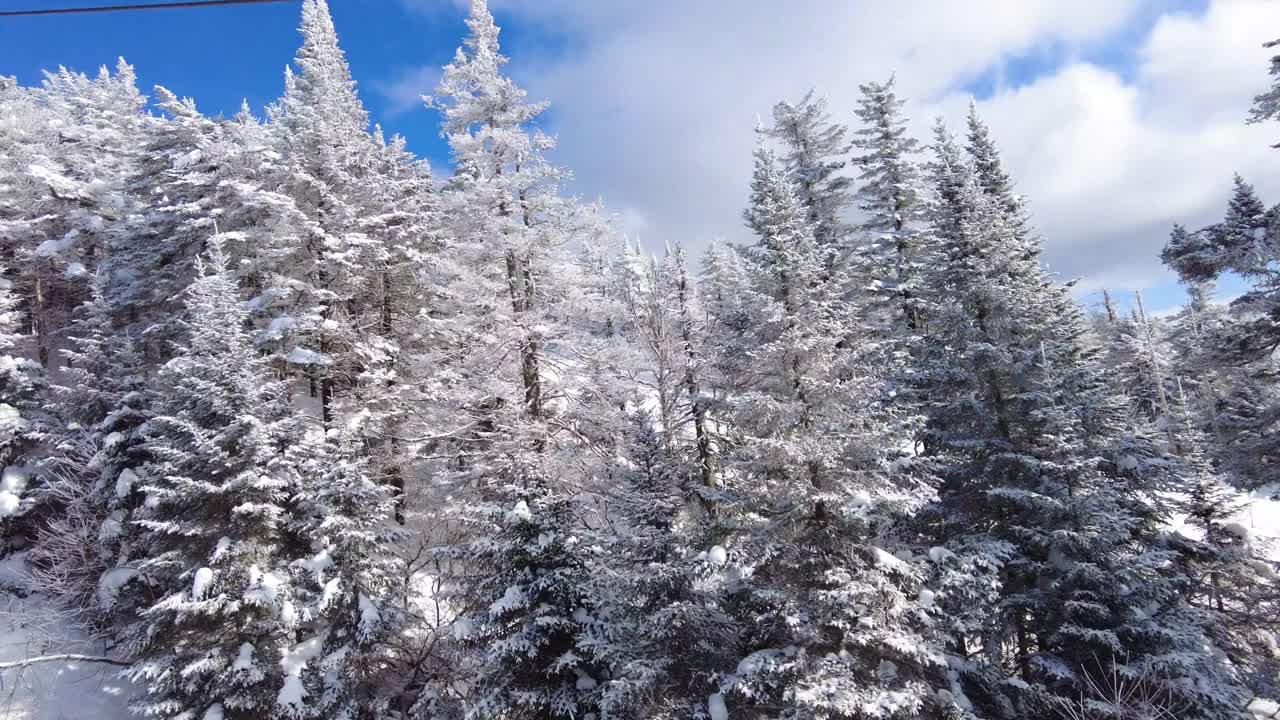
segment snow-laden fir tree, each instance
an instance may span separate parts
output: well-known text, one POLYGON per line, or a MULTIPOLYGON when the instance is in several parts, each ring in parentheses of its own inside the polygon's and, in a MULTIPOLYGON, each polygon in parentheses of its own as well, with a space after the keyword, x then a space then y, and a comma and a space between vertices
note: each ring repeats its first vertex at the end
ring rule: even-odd
POLYGON ((905 342, 908 335, 918 332, 924 320, 920 303, 920 266, 929 251, 921 231, 922 212, 918 141, 908 134, 904 112, 905 100, 897 97, 895 77, 883 83, 873 82, 861 85, 856 114, 863 125, 855 130, 852 144, 856 154, 852 161, 859 170, 857 190, 854 195, 857 207, 866 217, 859 227, 863 234, 851 262, 850 283, 855 293, 866 293, 869 289, 873 307, 878 306, 882 324, 878 332, 905 342))
POLYGON ((31 471, 23 462, 27 453, 34 451, 45 436, 49 425, 41 410, 41 398, 45 384, 44 375, 39 365, 25 357, 26 337, 20 332, 22 316, 18 309, 18 299, 13 292, 12 281, 6 277, 0 265, 0 471, 4 472, 0 485, 0 518, 9 518, 21 511, 22 495, 28 484, 31 471))
POLYGON ((304 40, 294 60, 298 73, 286 67, 285 94, 269 114, 283 157, 278 185, 305 218, 297 242, 282 261, 289 264, 281 273, 289 279, 288 304, 275 311, 279 322, 289 326, 295 341, 278 349, 281 358, 311 377, 325 424, 335 422, 337 392, 354 385, 363 368, 357 354, 364 340, 365 325, 359 322, 369 281, 376 280, 369 268, 387 248, 365 231, 370 208, 368 194, 381 188, 373 176, 380 152, 368 131, 368 115, 361 103, 325 0, 304 0, 300 30, 304 40))
POLYGON ((4 254, 16 261, 15 289, 23 299, 36 340, 36 357, 46 366, 56 359, 56 334, 70 323, 72 311, 89 298, 91 281, 98 260, 106 254, 111 228, 137 205, 126 186, 151 120, 141 112, 146 101, 136 88, 133 68, 121 60, 112 74, 104 66, 94 79, 65 69, 47 74, 41 89, 27 91, 35 104, 38 122, 8 123, 0 140, 19 162, 9 166, 5 185, 13 218, 7 218, 4 254))
POLYGON ((378 128, 374 134, 378 150, 366 201, 372 210, 361 218, 362 231, 375 241, 369 245, 363 272, 365 287, 356 291, 354 306, 361 311, 353 320, 361 330, 352 351, 358 371, 350 389, 350 412, 358 417, 375 472, 401 496, 396 515, 403 522, 407 478, 413 473, 414 437, 430 435, 451 420, 435 416, 436 376, 447 376, 453 364, 447 354, 455 349, 451 319, 459 314, 463 300, 453 292, 453 280, 463 272, 448 255, 449 240, 444 236, 435 183, 427 163, 414 159, 399 136, 386 140, 378 128))
POLYGON ((740 343, 713 352, 745 350, 747 367, 724 388, 719 413, 727 424, 723 465, 729 497, 721 509, 739 516, 725 547, 708 549, 707 561, 723 567, 727 612, 741 624, 744 633, 737 667, 721 679, 721 691, 708 698, 708 712, 765 713, 786 718, 907 718, 956 710, 935 691, 946 687, 944 657, 931 632, 933 593, 922 586, 921 562, 893 537, 892 525, 907 516, 928 494, 909 473, 899 471, 894 432, 907 426, 896 409, 881 404, 883 378, 869 367, 869 357, 841 348, 850 320, 838 277, 827 277, 820 252, 790 177, 768 150, 759 149, 746 218, 760 240, 744 250, 743 286, 734 289, 744 318, 740 343))
POLYGON ((1131 315, 1101 322, 1097 332, 1103 342, 1101 362, 1106 369, 1111 386, 1126 399, 1135 417, 1167 429, 1171 422, 1169 397, 1176 390, 1177 380, 1173 370, 1173 361, 1164 337, 1164 328, 1146 314, 1139 295, 1131 315))
POLYGON ((474 0, 467 23, 470 34, 446 69, 430 105, 440 111, 457 168, 440 199, 467 272, 458 289, 467 293, 467 328, 459 343, 467 359, 457 370, 468 382, 453 402, 473 418, 474 435, 458 437, 456 458, 444 474, 460 482, 447 504, 448 516, 459 521, 465 537, 439 551, 451 564, 454 602, 466 610, 457 632, 463 638, 464 660, 475 672, 466 702, 468 718, 580 718, 596 710, 602 668, 580 642, 589 608, 590 531, 581 523, 584 499, 574 488, 587 480, 581 473, 593 433, 576 433, 583 406, 597 395, 580 377, 590 372, 576 346, 565 303, 579 295, 570 281, 573 265, 561 247, 589 223, 574 203, 557 195, 561 172, 542 157, 552 141, 530 128, 546 105, 526 103, 524 91, 503 75, 498 30, 484 0, 474 0))
POLYGON ((359 415, 348 424, 325 432, 316 432, 289 450, 295 470, 305 479, 299 494, 292 499, 294 519, 289 530, 315 554, 292 562, 290 568, 300 618, 299 633, 308 639, 285 655, 285 683, 278 698, 281 716, 291 718, 349 718, 353 720, 395 717, 395 691, 406 679, 391 675, 397 666, 389 662, 388 641, 404 627, 402 564, 392 551, 404 533, 394 525, 396 495, 372 473, 359 422, 365 418, 359 415))
POLYGON ((773 107, 773 125, 759 131, 782 144, 785 149, 782 155, 786 168, 795 180, 797 197, 806 209, 817 242, 832 260, 847 249, 845 241, 852 230, 845 216, 852 205, 852 179, 841 172, 848 162, 846 156, 850 149, 846 126, 833 120, 829 114, 827 98, 815 95, 812 89, 796 104, 781 100, 773 107))
POLYGON ((712 547, 713 534, 699 507, 689 504, 690 485, 699 482, 697 468, 688 463, 694 456, 668 447, 647 413, 633 412, 625 429, 625 440, 608 475, 610 489, 607 499, 613 532, 593 566, 594 609, 587 617, 584 644, 610 671, 607 679, 601 679, 600 720, 616 718, 688 718, 707 712, 707 698, 719 691, 717 679, 735 666, 742 629, 723 609, 726 587, 722 564, 703 548, 712 547))
POLYGON ((218 234, 240 287, 252 299, 253 314, 263 327, 256 341, 272 349, 291 341, 289 321, 278 316, 291 293, 286 267, 305 222, 290 197, 275 190, 283 158, 272 146, 271 131, 244 108, 232 118, 211 119, 201 114, 191 99, 180 99, 164 87, 155 87, 156 106, 167 118, 148 134, 143 158, 129 184, 135 197, 147 203, 146 211, 132 214, 112 228, 109 253, 99 272, 118 324, 145 339, 148 359, 161 362, 183 338, 179 321, 182 289, 194 279, 196 258, 204 252, 210 237, 218 234))
POLYGON ((70 346, 62 351, 65 365, 54 391, 53 411, 59 420, 51 476, 46 493, 53 514, 42 526, 30 559, 36 577, 59 601, 109 634, 130 635, 126 629, 136 618, 116 611, 121 592, 137 577, 137 564, 142 560, 134 516, 139 504, 146 460, 143 431, 153 399, 135 337, 114 328, 111 308, 95 285, 93 298, 78 309, 75 320, 68 330, 70 346))
POLYGON ((470 690, 465 700, 467 718, 501 717, 539 719, 584 717, 596 711, 605 667, 587 641, 586 627, 592 622, 591 568, 598 549, 579 527, 577 517, 585 511, 578 499, 555 486, 563 479, 546 475, 544 455, 528 450, 512 454, 506 465, 489 467, 492 502, 474 502, 459 515, 471 540, 440 551, 455 564, 457 589, 450 598, 467 609, 455 623, 455 635, 464 653, 472 654, 470 690))
POLYGON ((1280 273, 1276 262, 1280 255, 1280 214, 1275 208, 1268 212, 1250 185, 1237 175, 1223 222, 1192 232, 1176 225, 1161 256, 1166 265, 1177 271, 1185 283, 1200 283, 1214 280, 1225 273, 1236 273, 1248 283, 1245 292, 1229 305, 1229 331, 1212 333, 1205 347, 1216 365, 1236 379, 1220 391, 1215 421, 1222 440, 1233 446, 1225 459, 1242 470, 1236 479, 1251 487, 1273 482, 1277 476, 1273 459, 1277 451, 1275 426, 1280 399, 1275 396, 1273 348, 1280 337, 1271 319, 1280 303, 1280 273))
MULTIPOLYGON (((1256 123, 1271 119, 1280 119, 1280 55, 1275 55, 1270 60, 1269 74, 1273 76, 1272 85, 1268 90, 1256 96, 1247 122, 1256 123)), ((1272 48, 1280 46, 1280 40, 1272 40, 1263 45, 1267 48, 1272 48)))
POLYGON ((1267 539, 1256 536, 1247 523, 1242 495, 1214 470, 1204 452, 1207 438, 1194 424, 1186 396, 1173 397, 1173 434, 1176 444, 1179 514, 1186 516, 1177 532, 1171 534, 1171 544, 1179 554, 1178 564, 1187 584, 1183 590, 1189 602, 1184 612, 1196 615, 1194 621, 1206 627, 1214 642, 1214 650, 1227 658, 1238 683, 1255 695, 1266 698, 1280 697, 1280 685, 1277 681, 1280 659, 1274 652, 1275 639, 1280 632, 1280 589, 1276 585, 1275 563, 1269 559, 1267 539))
MULTIPOLYGON (((1223 664, 1205 656, 1207 628, 1184 612, 1178 576, 1167 571, 1173 556, 1159 543, 1160 509, 1153 503, 1163 465, 1145 428, 1129 423, 1123 403, 1111 395, 1089 346, 1086 323, 1064 288, 1054 285, 1028 249, 1019 221, 996 196, 985 191, 974 166, 961 158, 954 141, 940 126, 935 143, 933 223, 943 261, 930 270, 930 324, 934 337, 920 357, 920 381, 931 400, 924 446, 937 461, 941 482, 937 533, 945 551, 984 556, 1001 569, 999 602, 982 627, 959 644, 974 650, 958 667, 965 701, 991 717, 1052 718, 1068 703, 1115 675, 1140 676, 1159 690, 1168 708, 1193 708, 1198 717, 1235 717, 1240 694, 1223 664)), ((943 598, 945 613, 964 612, 943 598)))
POLYGON ((284 451, 299 439, 282 384, 272 380, 266 361, 254 350, 245 312, 220 242, 214 240, 186 295, 187 345, 160 370, 157 380, 164 396, 147 428, 145 449, 151 459, 141 491, 146 498, 140 517, 146 556, 138 569, 152 592, 137 609, 145 622, 140 657, 128 672, 146 691, 135 707, 147 717, 220 717, 241 719, 278 716, 278 696, 286 680, 305 670, 320 647, 306 638, 298 645, 301 618, 291 581, 291 561, 311 556, 288 529, 293 497, 304 490, 285 461, 284 451))

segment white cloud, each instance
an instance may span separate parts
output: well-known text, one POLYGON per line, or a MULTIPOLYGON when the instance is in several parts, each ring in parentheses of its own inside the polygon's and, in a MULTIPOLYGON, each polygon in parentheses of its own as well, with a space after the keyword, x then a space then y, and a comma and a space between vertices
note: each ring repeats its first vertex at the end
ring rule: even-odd
POLYGON ((1151 0, 933 2, 862 3, 821 0, 711 2, 603 0, 491 0, 500 23, 513 19, 571 36, 573 50, 547 59, 512 58, 533 96, 553 101, 552 129, 561 137, 555 159, 575 172, 574 190, 623 211, 629 227, 653 248, 673 239, 699 246, 714 237, 745 238, 739 215, 747 194, 754 121, 780 99, 794 99, 812 86, 829 95, 839 118, 851 122, 858 84, 896 72, 921 135, 938 112, 959 124, 967 99, 956 89, 1018 57, 1048 52, 1064 61, 1050 75, 999 88, 981 105, 1046 238, 1049 263, 1067 275, 1086 275, 1082 288, 1116 283, 1138 286, 1166 281, 1157 256, 1170 222, 1207 223, 1220 213, 1233 170, 1238 169, 1276 200, 1280 186, 1262 171, 1275 159, 1266 144, 1280 138, 1280 128, 1243 125, 1250 98, 1264 87, 1267 52, 1259 45, 1280 33, 1280 4, 1266 0, 1214 0, 1205 14, 1158 14, 1165 4, 1151 0), (1124 74, 1078 60, 1094 50, 1137 38, 1133 64, 1124 74))
POLYGON ((980 107, 993 127, 1021 190, 1031 198, 1037 224, 1045 233, 1050 263, 1068 275, 1085 275, 1081 289, 1149 287, 1169 280, 1157 257, 1173 221, 1197 227, 1221 217, 1235 170, 1255 182, 1262 195, 1280 201, 1280 178, 1269 171, 1276 159, 1267 145, 1280 129, 1243 124, 1252 97, 1267 84, 1265 40, 1280 33, 1280 6, 1267 0, 1215 2, 1203 16, 1171 15, 1160 18, 1137 50, 1137 64, 1129 81, 1112 71, 1076 62, 1027 86, 998 93, 980 107))
POLYGON ((423 106, 422 96, 430 93, 440 81, 441 68, 424 67, 399 71, 390 81, 377 82, 373 84, 374 89, 389 101, 385 111, 392 117, 423 106))

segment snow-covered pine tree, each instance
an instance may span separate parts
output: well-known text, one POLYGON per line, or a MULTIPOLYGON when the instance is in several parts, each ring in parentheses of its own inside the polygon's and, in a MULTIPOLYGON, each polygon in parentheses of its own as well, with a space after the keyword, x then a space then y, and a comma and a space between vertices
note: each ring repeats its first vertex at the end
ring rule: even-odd
POLYGON ((920 171, 916 157, 920 151, 919 143, 908 134, 903 100, 897 96, 895 77, 883 83, 873 82, 861 85, 856 114, 863 124, 854 133, 853 146, 858 155, 852 159, 859 172, 855 201, 866 218, 859 228, 865 236, 851 259, 850 284, 858 293, 870 287, 873 306, 879 305, 880 334, 908 343, 908 336, 918 333, 925 320, 920 302, 920 269, 930 251, 921 232, 923 206, 920 196, 920 171))
POLYGON ((282 259, 282 273, 289 281, 291 305, 277 310, 281 322, 289 324, 294 341, 278 349, 281 358, 311 377, 324 423, 333 424, 336 416, 336 393, 354 385, 363 368, 356 352, 362 333, 363 294, 370 281, 380 279, 372 267, 387 247, 364 231, 371 211, 368 194, 382 188, 373 176, 381 152, 368 132, 369 118, 358 96, 326 0, 303 0, 300 30, 304 40, 294 60, 298 73, 286 67, 285 94, 269 114, 283 157, 279 185, 305 219, 297 243, 282 259))
POLYGON ((146 559, 138 568, 151 591, 137 609, 145 623, 140 656, 128 672, 147 692, 135 705, 143 716, 254 718, 277 715, 277 698, 286 679, 302 673, 321 646, 311 638, 295 645, 300 618, 290 580, 290 562, 308 555, 287 529, 290 498, 302 490, 283 453, 298 438, 283 384, 272 380, 268 365, 253 347, 245 311, 220 241, 215 238, 186 293, 188 344, 160 370, 157 380, 164 396, 147 428, 145 449, 151 459, 141 491, 146 498, 140 516, 146 559))
MULTIPOLYGON (((1090 349, 1087 324, 1065 289, 1053 284, 1038 262, 1038 254, 998 196, 986 192, 972 163, 962 162, 954 141, 940 126, 935 144, 933 224, 944 262, 930 270, 930 328, 936 334, 920 357, 921 379, 931 401, 924 447, 937 461, 941 480, 939 537, 946 551, 989 557, 1001 570, 1000 602, 981 628, 958 645, 976 651, 958 666, 961 690, 978 712, 996 717, 1053 718, 1090 688, 1105 686, 1111 676, 1136 674, 1159 689, 1167 710, 1190 707, 1202 717, 1233 717, 1240 697, 1222 663, 1204 658, 1207 629, 1179 611, 1178 579, 1166 573, 1172 556, 1159 543, 1160 512, 1151 503, 1156 487, 1151 476, 1160 468, 1151 439, 1127 420, 1124 405, 1111 395, 1090 349)), ((944 611, 964 613, 943 597, 944 611)))
POLYGON ((93 298, 79 308, 68 332, 70 346, 62 351, 65 365, 54 391, 53 411, 59 421, 59 432, 51 440, 55 450, 52 476, 46 490, 52 515, 40 528, 30 559, 36 579, 61 602, 110 634, 128 635, 126 628, 137 619, 115 611, 120 593, 138 574, 138 530, 132 519, 141 501, 140 491, 146 458, 143 433, 153 399, 135 338, 114 328, 111 308, 95 284, 93 298))
POLYGON ((598 550, 576 519, 585 511, 579 499, 556 486, 565 481, 545 474, 543 453, 517 450, 500 466, 498 457, 491 461, 488 493, 498 501, 471 503, 458 514, 472 540, 443 549, 441 555, 455 563, 457 589, 450 598, 466 610, 455 624, 455 637, 470 658, 469 692, 465 700, 467 718, 509 717, 514 719, 569 718, 584 717, 598 710, 601 681, 607 667, 594 653, 585 630, 593 618, 591 567, 598 550))
POLYGON ((289 320, 280 316, 290 294, 287 262, 305 223, 290 197, 275 190, 283 158, 272 146, 271 131, 244 108, 232 118, 212 119, 201 114, 191 99, 180 99, 166 88, 155 87, 156 106, 168 118, 148 132, 144 155, 129 185, 134 196, 146 204, 145 212, 136 213, 112 227, 110 251, 99 273, 118 325, 145 339, 146 355, 151 362, 163 362, 173 347, 182 342, 180 293, 195 277, 195 260, 204 252, 209 238, 217 233, 242 290, 253 299, 251 307, 262 328, 257 342, 274 349, 291 341, 289 320))
POLYGON ((736 665, 741 629, 723 610, 726 583, 721 565, 693 549, 711 547, 712 532, 702 513, 687 502, 691 483, 698 483, 698 467, 689 464, 694 456, 669 448, 648 413, 637 411, 629 415, 620 452, 609 470, 607 499, 612 531, 606 539, 605 552, 594 561, 593 611, 586 616, 584 645, 609 669, 607 680, 601 680, 600 719, 607 720, 638 717, 675 720, 706 713, 708 696, 719 691, 717 679, 736 665))
POLYGON ((463 272, 447 255, 450 239, 444 235, 436 187, 428 165, 409 154, 403 137, 384 138, 379 127, 374 134, 378 150, 365 201, 370 210, 361 219, 361 230, 372 239, 364 265, 365 288, 357 289, 354 305, 361 313, 353 319, 360 331, 352 350, 359 371, 352 381, 350 411, 362 418, 360 424, 375 471, 400 497, 396 518, 405 521, 406 482, 413 469, 414 445, 409 438, 430 435, 453 419, 435 417, 436 377, 446 376, 455 364, 447 355, 457 347, 450 321, 459 314, 463 301, 453 292, 453 280, 463 272))
POLYGON ((811 90, 797 104, 780 101, 773 107, 773 125, 759 131, 784 145, 785 151, 782 156, 786 168, 795 180, 797 197, 807 210, 808 219, 814 230, 815 240, 832 261, 847 250, 847 239, 852 230, 845 216, 853 204, 851 188, 852 180, 841 172, 848 162, 845 158, 850 149, 846 126, 833 120, 828 110, 828 101, 811 90))
POLYGON ((1103 342, 1100 361, 1105 368, 1111 386, 1126 399, 1135 417, 1167 429, 1171 420, 1169 398, 1178 385, 1163 327, 1147 315, 1139 295, 1130 316, 1103 321, 1095 330, 1103 342))
POLYGON ((291 585, 295 590, 300 622, 298 632, 309 640, 286 655, 286 678, 278 699, 280 715, 290 718, 347 718, 365 720, 395 717, 392 709, 404 711, 405 698, 395 695, 407 679, 391 675, 400 665, 392 661, 388 646, 390 639, 403 628, 403 565, 392 551, 404 533, 394 523, 396 494, 373 474, 359 424, 366 416, 359 416, 349 423, 326 432, 319 430, 289 450, 292 465, 304 479, 301 493, 292 499, 294 519, 289 530, 315 554, 291 563, 291 585), (291 662, 315 658, 294 672, 291 662))
POLYGON ((546 106, 526 103, 525 92, 500 72, 507 61, 500 53, 497 28, 484 0, 473 0, 467 24, 470 33, 445 71, 430 105, 440 111, 457 169, 441 196, 457 252, 468 270, 457 289, 468 297, 461 347, 467 361, 456 370, 468 383, 451 401, 474 417, 475 435, 459 439, 457 455, 446 474, 466 483, 448 501, 449 517, 459 519, 465 538, 440 550, 454 571, 452 600, 467 611, 458 625, 466 667, 474 669, 467 701, 467 717, 556 718, 581 717, 596 710, 603 669, 581 642, 589 613, 592 533, 581 521, 587 510, 577 488, 590 481, 590 437, 576 431, 582 403, 592 401, 596 391, 580 380, 584 370, 565 301, 579 296, 563 245, 594 224, 574 202, 557 195, 561 172, 542 157, 552 140, 529 128, 546 106))
POLYGON ((19 332, 21 317, 12 285, 0 265, 0 473, 0 518, 7 519, 22 511, 22 495, 28 483, 31 470, 23 462, 44 438, 49 428, 41 409, 45 379, 41 368, 24 355, 25 336, 19 332))
POLYGON ((16 213, 5 233, 10 247, 5 251, 16 263, 15 290, 23 300, 35 335, 37 357, 45 367, 56 358, 56 333, 68 325, 75 308, 89 298, 91 280, 98 262, 106 254, 110 228, 136 206, 126 185, 151 120, 141 112, 146 101, 136 88, 133 68, 120 59, 114 74, 103 67, 94 79, 62 68, 56 73, 47 73, 42 88, 32 91, 38 120, 34 125, 15 124, 9 140, 25 165, 10 169, 23 176, 8 187, 22 198, 13 204, 16 213))
POLYGON ((1226 272, 1242 276, 1248 284, 1246 291, 1230 305, 1228 315, 1230 331, 1214 333, 1206 346, 1215 364, 1236 378, 1218 394, 1217 424, 1221 439, 1232 446, 1224 460, 1244 471, 1233 479, 1252 487, 1276 481, 1275 465, 1270 460, 1277 452, 1275 427, 1280 400, 1276 393, 1271 350, 1280 339, 1280 334, 1270 319, 1280 306, 1280 244, 1280 209, 1267 210, 1250 185, 1237 175, 1224 221, 1191 233, 1176 225, 1161 259, 1188 283, 1210 282, 1226 272))
MULTIPOLYGON (((1248 122, 1256 123, 1271 119, 1280 119, 1280 53, 1270 59, 1269 75, 1273 76, 1272 85, 1268 90, 1256 96, 1250 111, 1248 122)), ((1272 40, 1263 45, 1267 48, 1272 48, 1280 46, 1280 40, 1272 40)), ((1279 143, 1272 147, 1280 147, 1279 143)))
POLYGON ((1207 628, 1214 643, 1213 651, 1229 659, 1235 680, 1256 696, 1266 698, 1280 697, 1280 660, 1271 648, 1280 632, 1280 588, 1275 587, 1275 563, 1269 559, 1266 539, 1255 536, 1240 518, 1244 505, 1242 496, 1213 469, 1205 452, 1207 438, 1195 425, 1186 397, 1180 394, 1173 398, 1172 434, 1175 439, 1178 511, 1186 518, 1169 541, 1178 554, 1178 564, 1186 584, 1183 590, 1189 602, 1185 612, 1195 615, 1194 622, 1207 628))
MULTIPOLYGON (((708 698, 708 712, 765 712, 783 717, 839 718, 908 717, 954 710, 935 690, 946 687, 944 658, 930 631, 932 594, 921 586, 922 570, 893 536, 891 527, 927 498, 927 490, 894 466, 898 457, 893 410, 881 405, 884 376, 871 371, 870 357, 843 348, 840 341, 848 335, 849 306, 841 300, 842 277, 829 277, 790 177, 767 149, 758 149, 747 221, 760 240, 744 250, 743 286, 709 289, 709 294, 735 295, 743 321, 723 319, 742 334, 732 346, 713 348, 717 354, 745 347, 747 367, 723 391, 720 413, 728 426, 722 464, 728 485, 725 509, 738 517, 724 547, 708 549, 707 561, 723 569, 727 611, 745 630, 736 671, 721 678, 722 691, 708 698)), ((712 312, 727 306, 708 298, 712 312)))

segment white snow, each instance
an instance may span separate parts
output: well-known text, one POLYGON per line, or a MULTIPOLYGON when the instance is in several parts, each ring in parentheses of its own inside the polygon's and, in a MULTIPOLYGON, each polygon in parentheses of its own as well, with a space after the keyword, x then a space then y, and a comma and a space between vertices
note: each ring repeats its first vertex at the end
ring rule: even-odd
POLYGON ((358 605, 361 615, 359 626, 361 632, 367 634, 372 633, 380 621, 380 614, 376 605, 364 594, 360 593, 358 596, 358 605))
POLYGON ((176 158, 173 163, 173 169, 180 171, 185 170, 193 164, 199 161, 203 155, 202 150, 197 148, 176 158))
POLYGON ((954 554, 946 548, 938 546, 930 548, 928 555, 931 561, 936 564, 940 564, 950 558, 954 557, 954 554))
POLYGON ((18 410, 9 404, 4 403, 0 403, 0 439, 6 439, 11 437, 24 426, 24 422, 18 410))
POLYGON ((215 545, 215 548, 210 558, 212 562, 218 562, 225 554, 229 550, 232 541, 228 537, 224 536, 219 538, 219 539, 215 545))
POLYGON ((317 582, 321 582, 324 571, 333 565, 333 558, 328 548, 325 548, 311 558, 298 560, 293 563, 296 565, 302 567, 315 575, 317 582))
MULTIPOLYGON (((128 701, 136 692, 129 681, 119 677, 119 668, 95 663, 67 662, 34 664, 20 671, 10 670, 3 674, 3 688, 0 692, 0 718, 7 720, 136 720, 128 707, 128 701)), ((34 595, 22 600, 9 596, 0 596, 0 662, 18 661, 35 655, 68 653, 101 654, 103 648, 57 615, 45 598, 34 595)))
POLYGON ((271 572, 261 573, 252 572, 256 567, 251 569, 251 580, 250 587, 244 592, 244 598, 246 602, 259 605, 271 605, 276 603, 281 585, 281 579, 271 572))
POLYGON ((110 609, 114 604, 121 588, 138 575, 138 571, 134 568, 124 567, 116 567, 107 570, 100 577, 98 583, 98 598, 100 606, 104 609, 110 609))
POLYGON ((1280 718, 1280 703, 1273 701, 1260 698, 1255 698, 1249 705, 1247 709, 1253 716, 1259 720, 1271 720, 1275 718, 1280 718))
POLYGON ((722 693, 715 693, 709 696, 707 704, 710 720, 728 720, 728 712, 722 693))
POLYGON ((277 704, 282 707, 296 706, 300 707, 306 694, 301 678, 301 674, 307 663, 318 656, 327 637, 327 631, 295 646, 285 654, 280 663, 285 674, 285 682, 277 697, 277 704))
POLYGON ((213 570, 207 567, 202 567, 195 572, 193 581, 192 590, 192 599, 197 600, 202 599, 213 581, 214 575, 213 570))
POLYGON ((98 538, 99 542, 104 542, 112 540, 120 536, 123 529, 124 511, 117 510, 105 519, 99 529, 98 538))
POLYGON ((243 642, 239 649, 237 658, 232 667, 233 670, 242 671, 247 671, 252 670, 254 665, 253 656, 255 649, 254 645, 249 642, 243 642))
POLYGON ((873 546, 871 549, 876 562, 881 565, 894 570, 902 569, 904 565, 903 561, 894 555, 878 547, 873 546))
POLYGON ((340 589, 340 578, 334 577, 324 584, 322 591, 322 596, 320 602, 321 609, 327 607, 337 595, 340 589))
POLYGON ((222 703, 214 703, 208 707, 201 720, 224 720, 224 711, 222 703))
POLYGON ((27 174, 32 177, 45 183, 49 188, 58 193, 64 195, 76 194, 77 184, 69 178, 47 167, 37 164, 30 164, 27 168, 27 174))
POLYGON ((463 617, 454 621, 451 628, 451 635, 456 640, 463 640, 470 636, 474 631, 474 625, 470 618, 463 617))
POLYGON ((7 466, 0 476, 0 491, 8 492, 20 496, 25 490, 28 484, 29 475, 27 469, 17 466, 7 466))
POLYGON ((868 491, 860 490, 855 492, 852 499, 852 503, 854 507, 862 508, 870 506, 872 503, 872 499, 868 491))
POLYGON ((332 360, 328 355, 320 353, 307 349, 298 347, 292 350, 287 357, 288 362, 295 365, 310 366, 326 366, 331 364, 332 360))
POLYGON ((933 608, 935 601, 936 595, 933 591, 923 588, 919 592, 918 597, 918 601, 921 606, 925 608, 933 608))
POLYGON ((134 471, 130 468, 126 468, 121 471, 117 477, 115 489, 117 497, 121 498, 125 498, 131 493, 137 482, 138 478, 134 471))
POLYGON ((70 262, 64 270, 64 277, 68 279, 74 279, 86 277, 89 273, 83 264, 79 262, 70 262))
POLYGON ((708 551, 707 560, 710 564, 717 566, 722 566, 726 564, 727 560, 727 553, 725 548, 719 545, 715 545, 708 551))
POLYGON ((532 518, 532 514, 526 502, 522 500, 516 503, 512 510, 508 512, 507 517, 508 521, 530 521, 532 518))
POLYGON ((12 493, 5 491, 0 492, 0 519, 14 515, 20 507, 20 499, 12 493))
POLYGON ((518 586, 514 585, 507 588, 502 598, 492 604, 489 610, 490 614, 494 616, 503 614, 511 610, 525 606, 528 601, 523 590, 518 586))

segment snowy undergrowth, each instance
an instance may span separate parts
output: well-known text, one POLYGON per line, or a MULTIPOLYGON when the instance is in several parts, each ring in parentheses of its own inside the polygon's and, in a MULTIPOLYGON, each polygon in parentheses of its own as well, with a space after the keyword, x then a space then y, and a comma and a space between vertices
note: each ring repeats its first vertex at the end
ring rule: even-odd
MULTIPOLYGON (((128 702, 134 691, 128 680, 119 677, 117 667, 92 662, 49 662, 0 671, 0 716, 8 720, 122 720, 133 717, 128 709, 128 702)), ((55 612, 45 598, 36 594, 23 598, 14 593, 25 577, 24 557, 15 554, 0 563, 0 663, 16 662, 39 656, 73 653, 95 656, 103 654, 103 646, 90 640, 64 616, 55 612)))
MULTIPOLYGON (((1240 509, 1231 519, 1231 528, 1239 534, 1247 538, 1254 538, 1263 541, 1272 561, 1280 562, 1280 484, 1269 484, 1242 495, 1240 509)), ((1169 525, 1170 529, 1188 537, 1199 538, 1201 534, 1197 528, 1187 523, 1188 515, 1179 513, 1172 516, 1169 525)))

